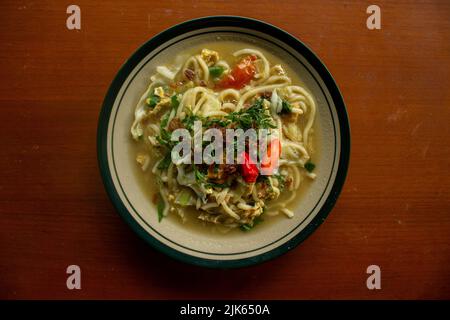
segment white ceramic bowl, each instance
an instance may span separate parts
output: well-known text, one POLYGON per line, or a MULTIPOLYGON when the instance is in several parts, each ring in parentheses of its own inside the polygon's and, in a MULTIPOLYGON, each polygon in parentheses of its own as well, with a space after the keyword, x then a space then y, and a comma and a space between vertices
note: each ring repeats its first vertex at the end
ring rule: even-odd
POLYGON ((113 81, 105 98, 98 125, 98 161, 105 187, 116 209, 133 230, 154 247, 173 257, 186 262, 204 266, 228 268, 250 265, 271 259, 295 247, 315 230, 325 219, 335 203, 343 185, 348 167, 350 148, 350 135, 348 119, 344 103, 336 84, 324 65, 310 49, 285 31, 260 21, 241 17, 220 16, 196 19, 174 26, 150 39, 131 56, 122 67, 113 81), (320 140, 320 155, 315 161, 318 177, 308 188, 307 193, 296 208, 294 218, 278 220, 274 223, 259 226, 248 232, 227 237, 222 235, 205 232, 196 232, 170 219, 165 219, 163 224, 158 222, 156 209, 136 179, 133 168, 136 164, 130 160, 131 140, 129 129, 132 122, 134 107, 149 83, 149 75, 153 74, 156 66, 165 62, 168 56, 174 56, 186 47, 214 37, 243 41, 262 48, 277 56, 298 73, 306 86, 316 99, 317 107, 315 138, 320 140))

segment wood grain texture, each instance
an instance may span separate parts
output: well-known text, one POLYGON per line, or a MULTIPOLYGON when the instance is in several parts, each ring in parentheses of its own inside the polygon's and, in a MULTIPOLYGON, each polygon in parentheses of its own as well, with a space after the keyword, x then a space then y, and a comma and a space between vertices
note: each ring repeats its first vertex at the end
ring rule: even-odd
POLYGON ((450 298, 450 3, 446 1, 376 1, 382 10, 382 30, 370 31, 365 26, 368 1, 108 1, 96 2, 81 0, 82 31, 68 31, 65 26, 67 2, 4 1, 0 2, 0 106, 1 110, 0 141, 0 298, 91 298, 160 299, 183 298, 367 299, 450 298), (103 97, 118 68, 141 43, 171 25, 191 18, 215 14, 244 15, 261 19, 283 28, 303 41, 321 57, 337 81, 348 107, 352 133, 352 149, 349 175, 340 199, 326 222, 298 248, 273 261, 240 270, 207 270, 179 263, 155 251, 135 236, 117 215, 107 197, 98 172, 96 156, 96 125, 103 97), (67 291, 65 269, 70 263, 82 267, 82 290, 67 291), (382 272, 382 290, 370 292, 366 287, 366 267, 372 264, 380 265, 382 272))

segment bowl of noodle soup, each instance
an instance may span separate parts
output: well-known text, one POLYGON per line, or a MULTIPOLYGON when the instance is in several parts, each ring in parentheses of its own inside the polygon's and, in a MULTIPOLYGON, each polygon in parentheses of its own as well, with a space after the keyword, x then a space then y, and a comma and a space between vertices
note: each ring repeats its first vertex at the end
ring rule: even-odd
POLYGON ((350 149, 350 130, 344 102, 335 82, 325 66, 309 48, 285 31, 261 21, 242 17, 216 16, 187 21, 164 31, 148 41, 129 58, 117 74, 106 95, 99 119, 98 132, 98 157, 100 170, 106 190, 117 211, 136 233, 155 248, 179 260, 200 266, 226 268, 246 266, 272 259, 293 248, 311 234, 325 219, 335 203, 344 183, 348 166, 350 149))

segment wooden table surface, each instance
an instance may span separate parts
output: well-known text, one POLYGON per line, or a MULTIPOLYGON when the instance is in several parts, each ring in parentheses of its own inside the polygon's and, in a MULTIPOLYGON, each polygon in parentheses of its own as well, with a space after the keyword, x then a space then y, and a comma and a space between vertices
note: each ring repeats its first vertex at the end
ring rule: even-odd
POLYGON ((381 8, 382 30, 367 30, 366 23, 368 1, 169 1, 82 1, 75 2, 81 9, 81 30, 67 30, 66 25, 68 1, 2 1, 0 5, 0 105, 1 109, 0 142, 0 298, 64 298, 121 298, 169 299, 173 298, 324 299, 365 299, 450 298, 450 3, 446 1, 376 1, 381 8), (346 102, 351 123, 352 147, 349 175, 336 207, 322 226, 299 247, 277 259, 257 266, 234 270, 209 270, 183 264, 155 251, 135 235, 116 213, 102 185, 96 160, 96 134, 98 114, 107 88, 121 65, 141 43, 172 25, 191 18, 216 14, 246 15, 280 26, 306 43, 321 57, 337 81, 346 102), (66 267, 73 264, 81 266, 82 290, 67 290, 66 285, 66 267), (381 290, 368 290, 366 268, 373 263, 381 268, 381 290))

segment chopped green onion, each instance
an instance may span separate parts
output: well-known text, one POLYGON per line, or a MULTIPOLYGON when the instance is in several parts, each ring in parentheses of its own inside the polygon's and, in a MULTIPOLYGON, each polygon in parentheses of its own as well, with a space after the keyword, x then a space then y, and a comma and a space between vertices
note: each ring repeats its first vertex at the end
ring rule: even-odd
POLYGON ((245 232, 248 231, 250 231, 252 228, 253 227, 249 225, 251 224, 244 224, 240 226, 240 229, 245 232))
POLYGON ((157 167, 159 170, 163 170, 167 169, 170 165, 171 161, 171 152, 167 152, 164 158, 159 162, 157 167))
POLYGON ((214 78, 217 78, 221 76, 225 69, 221 66, 212 66, 214 67, 209 67, 209 71, 210 75, 214 78))
POLYGON ((187 113, 185 117, 182 121, 182 122, 186 129, 187 129, 192 131, 194 126, 194 122, 198 120, 203 121, 203 119, 197 115, 192 114, 192 112, 188 110, 187 109, 187 113))
POLYGON ((261 216, 257 216, 253 221, 252 223, 244 224, 240 226, 240 229, 245 232, 249 231, 255 227, 257 225, 264 221, 261 216))
POLYGON ((280 190, 281 192, 284 189, 286 180, 286 177, 280 174, 275 174, 274 176, 278 181, 278 187, 280 190))
POLYGON ((213 187, 225 189, 223 188, 229 188, 230 186, 230 184, 226 183, 219 183, 209 182, 205 184, 205 187, 213 187))
POLYGON ((150 108, 154 108, 160 101, 160 97, 155 95, 151 95, 146 99, 146 103, 150 108))
POLYGON ((161 129, 166 127, 167 126, 170 115, 170 112, 167 112, 163 117, 162 115, 160 126, 161 129))
POLYGON ((177 95, 173 95, 171 98, 171 106, 173 109, 177 109, 180 103, 178 99, 177 95))
POLYGON ((176 203, 182 206, 187 206, 192 204, 192 195, 190 191, 185 189, 183 189, 178 195, 176 199, 175 198, 175 203, 176 203))
POLYGON ((235 112, 231 112, 225 117, 232 122, 236 123, 237 127, 246 130, 250 128, 258 129, 261 128, 276 128, 276 126, 273 122, 272 118, 263 106, 264 99, 260 98, 248 108, 235 112))
POLYGON ((208 128, 213 127, 211 126, 217 125, 221 127, 225 127, 229 124, 229 120, 224 120, 216 118, 212 118, 214 119, 205 119, 203 122, 203 127, 208 128))
POLYGON ((156 136, 157 141, 162 145, 166 147, 170 150, 172 150, 172 149, 175 144, 175 142, 173 141, 171 141, 171 133, 164 129, 161 129, 160 131, 160 135, 156 136))
POLYGON ((206 175, 199 170, 195 164, 191 165, 193 166, 194 173, 196 181, 202 183, 206 181, 206 175))
POLYGON ((305 163, 304 167, 307 171, 311 173, 314 169, 315 168, 315 164, 309 161, 306 163, 305 163))
POLYGON ((162 218, 163 220, 164 215, 165 203, 160 193, 158 198, 159 198, 157 206, 158 220, 158 222, 161 222, 162 218))
POLYGON ((289 102, 288 102, 284 100, 282 102, 282 108, 280 113, 283 114, 287 114, 292 112, 292 107, 289 102))

